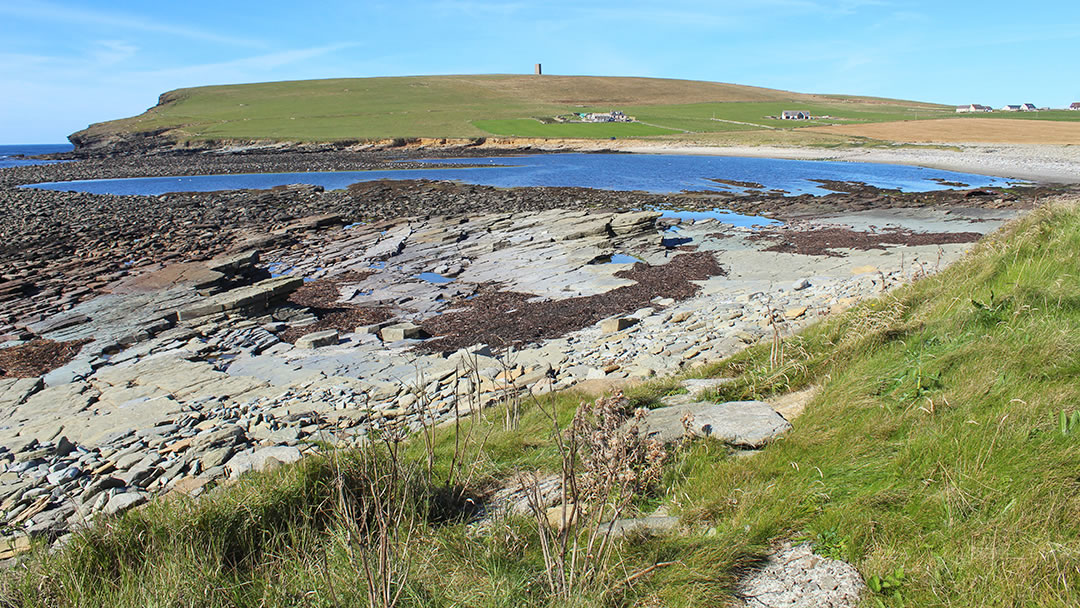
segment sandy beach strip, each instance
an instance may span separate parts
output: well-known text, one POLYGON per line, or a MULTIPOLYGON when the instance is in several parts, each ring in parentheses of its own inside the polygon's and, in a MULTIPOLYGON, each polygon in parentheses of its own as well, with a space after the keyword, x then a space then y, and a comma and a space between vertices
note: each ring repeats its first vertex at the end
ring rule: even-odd
POLYGON ((684 145, 667 143, 644 144, 640 141, 622 145, 609 146, 625 152, 660 154, 688 154, 830 161, 861 162, 908 165, 1031 181, 1039 183, 1080 183, 1080 146, 1036 144, 958 144, 945 148, 937 146, 915 147, 911 145, 893 148, 859 148, 821 149, 801 147, 684 145))

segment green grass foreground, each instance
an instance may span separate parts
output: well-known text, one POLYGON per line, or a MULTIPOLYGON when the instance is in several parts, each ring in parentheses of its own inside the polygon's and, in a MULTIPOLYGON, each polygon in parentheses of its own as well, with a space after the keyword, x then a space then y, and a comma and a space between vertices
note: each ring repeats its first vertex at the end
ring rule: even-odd
MULTIPOLYGON (((582 587, 575 606, 718 606, 730 601, 733 581, 780 539, 809 539, 821 553, 853 562, 866 579, 903 570, 895 589, 867 596, 866 606, 1074 606, 1080 603, 1080 429, 1058 423, 1080 407, 1080 209, 1076 201, 1050 203, 982 241, 971 254, 942 272, 821 323, 784 342, 782 357, 765 343, 705 371, 740 379, 717 398, 767 397, 814 385, 820 388, 788 436, 751 457, 737 456, 710 440, 696 442, 674 454, 654 495, 643 495, 634 505, 644 513, 663 503, 682 517, 688 531, 679 536, 635 536, 616 546, 605 576, 582 587)), ((338 453, 242 480, 196 501, 162 501, 100 524, 54 555, 41 551, 25 564, 3 574, 0 604, 11 606, 365 606, 365 537, 356 535, 373 516, 363 497, 383 468, 378 456, 338 453)), ((403 521, 422 522, 394 536, 396 555, 405 555, 399 606, 562 606, 547 591, 536 522, 512 517, 478 530, 457 515, 487 485, 518 470, 557 470, 560 461, 541 407, 557 410, 564 427, 583 396, 568 393, 525 405, 518 429, 504 430, 501 411, 489 412, 489 419, 437 431, 429 476, 424 442, 414 439, 402 458, 414 464, 396 487, 403 521), (468 450, 454 450, 468 433, 468 450)), ((650 405, 678 385, 672 378, 637 388, 629 395, 639 405, 650 405)))

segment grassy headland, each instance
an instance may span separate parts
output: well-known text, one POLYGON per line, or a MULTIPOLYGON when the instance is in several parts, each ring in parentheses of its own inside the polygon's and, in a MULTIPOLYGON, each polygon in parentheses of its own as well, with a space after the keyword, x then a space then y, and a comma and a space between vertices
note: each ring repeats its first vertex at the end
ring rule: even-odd
POLYGON ((318 80, 202 87, 178 90, 163 94, 158 105, 138 116, 93 125, 73 137, 83 141, 118 135, 160 133, 173 141, 239 140, 317 141, 378 140, 397 138, 475 138, 497 136, 565 138, 645 137, 688 132, 705 133, 808 126, 816 123, 768 119, 788 109, 835 117, 830 123, 866 122, 942 117, 953 111, 949 107, 915 102, 811 95, 739 85, 666 79, 571 76, 480 75, 476 76, 429 76, 318 80), (552 117, 578 112, 605 111, 620 109, 645 124, 544 124, 552 117))
MULTIPOLYGON (((41 553, 0 579, 4 606, 367 606, 372 572, 384 573, 386 584, 403 606, 713 606, 729 600, 734 579, 778 540, 808 538, 820 553, 849 560, 867 578, 903 570, 896 589, 867 598, 868 606, 1068 606, 1080 603, 1080 424, 1069 423, 1080 404, 1080 208, 1074 200, 1053 202, 981 242, 969 256, 942 272, 835 316, 776 346, 760 344, 699 374, 737 377, 716 399, 766 398, 815 385, 815 395, 786 438, 747 458, 705 439, 682 448, 667 462, 661 482, 631 502, 630 512, 648 513, 661 504, 680 516, 686 529, 678 535, 639 535, 615 545, 607 565, 581 584, 572 603, 552 598, 542 526, 528 516, 508 517, 481 529, 466 524, 469 500, 517 471, 559 472, 562 463, 545 410, 566 426, 583 396, 565 393, 526 403, 517 428, 505 429, 503 411, 413 440, 395 455, 387 449, 337 453, 241 480, 197 500, 163 501, 99 524, 56 554, 41 553), (398 505, 391 529, 379 526, 381 504, 398 505)), ((629 395, 635 404, 651 406, 678 386, 674 378, 643 386, 629 395)))

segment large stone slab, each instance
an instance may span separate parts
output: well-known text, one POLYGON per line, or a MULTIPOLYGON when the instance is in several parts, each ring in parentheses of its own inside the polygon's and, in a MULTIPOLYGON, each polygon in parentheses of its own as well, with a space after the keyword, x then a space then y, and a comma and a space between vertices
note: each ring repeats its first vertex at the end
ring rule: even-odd
POLYGON ((204 299, 180 310, 179 315, 180 320, 188 320, 222 312, 240 309, 265 307, 269 302, 285 296, 303 285, 303 277, 280 276, 264 280, 252 285, 230 290, 204 299))
POLYGON ((690 430, 696 437, 710 437, 737 447, 757 449, 765 445, 791 429, 791 424, 766 403, 758 401, 739 401, 719 404, 699 402, 651 410, 640 425, 641 432, 648 437, 667 443, 681 439, 686 433, 682 422, 685 415, 692 419, 690 430))

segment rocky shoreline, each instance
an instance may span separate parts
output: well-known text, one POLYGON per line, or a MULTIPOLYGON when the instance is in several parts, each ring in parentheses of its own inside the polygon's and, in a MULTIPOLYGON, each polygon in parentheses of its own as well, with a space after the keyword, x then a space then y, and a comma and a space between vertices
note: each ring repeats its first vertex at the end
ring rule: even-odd
POLYGON ((807 323, 941 267, 961 255, 971 242, 1057 190, 1051 188, 906 194, 835 183, 841 191, 824 197, 703 193, 667 195, 560 188, 503 189, 438 182, 370 182, 331 192, 302 185, 259 191, 169 194, 157 197, 87 195, 14 188, 34 181, 198 172, 376 167, 394 159, 385 153, 300 152, 132 157, 0 170, 0 241, 0 421, 0 506, 3 536, 63 538, 70 529, 169 492, 193 495, 245 472, 299 459, 316 441, 334 444, 361 440, 373 429, 408 431, 514 399, 594 383, 609 385, 674 373, 730 355, 755 342, 791 333, 807 323), (663 210, 719 207, 785 220, 764 233, 710 219, 682 221, 663 210), (17 360, 34 345, 55 344, 52 365, 17 360))

